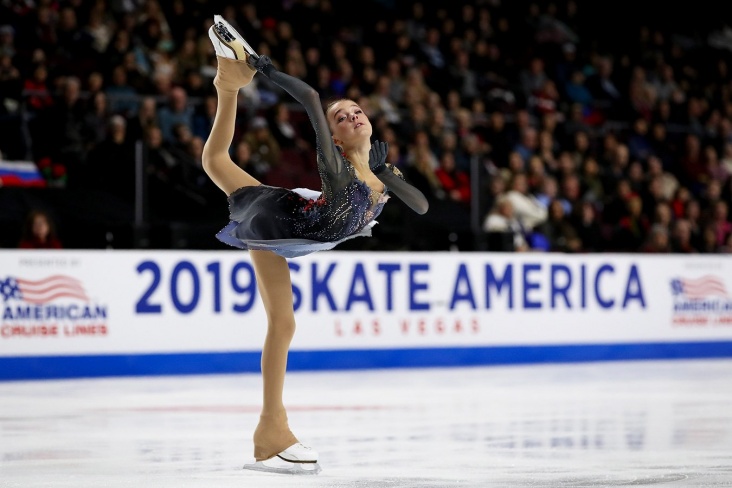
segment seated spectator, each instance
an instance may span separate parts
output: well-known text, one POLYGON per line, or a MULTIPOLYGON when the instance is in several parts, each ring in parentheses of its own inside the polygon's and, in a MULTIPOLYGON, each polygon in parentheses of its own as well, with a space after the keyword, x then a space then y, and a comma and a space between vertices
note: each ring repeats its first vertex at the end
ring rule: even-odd
POLYGON ((581 250, 582 246, 582 242, 566 213, 562 201, 554 200, 549 203, 547 220, 537 226, 536 231, 545 237, 548 242, 548 251, 553 252, 577 252, 581 250))
POLYGON ((548 210, 549 207, 552 201, 559 201, 563 205, 565 213, 571 213, 572 209, 571 203, 559 195, 559 186, 555 177, 551 175, 547 175, 542 181, 539 191, 535 196, 539 203, 548 210))
POLYGON ((435 171, 433 164, 434 155, 426 146, 411 146, 403 172, 406 179, 423 193, 428 200, 443 199, 445 195, 443 186, 435 171))
POLYGON ((24 81, 23 90, 27 92, 26 102, 28 109, 31 113, 36 113, 54 105, 53 97, 51 96, 47 82, 48 80, 48 68, 43 64, 37 64, 33 70, 32 76, 24 81))
POLYGON ((570 219, 581 243, 581 252, 596 252, 604 250, 606 247, 604 240, 603 230, 599 220, 597 211, 593 203, 589 201, 584 201, 576 208, 575 208, 570 219))
POLYGON ((592 110, 592 106, 594 99, 589 89, 585 86, 586 76, 582 69, 577 68, 572 71, 570 78, 564 87, 564 90, 568 99, 571 103, 575 103, 581 106, 583 115, 588 115, 590 110, 592 110))
POLYGON ((135 191, 135 167, 134 148, 126 136, 126 119, 120 115, 114 115, 109 120, 107 134, 105 140, 98 144, 90 151, 85 168, 83 179, 84 183, 97 189, 103 191, 131 207, 134 203, 135 191))
POLYGON ((21 237, 17 248, 26 249, 61 249, 63 246, 56 232, 55 224, 49 213, 44 210, 36 209, 30 211, 27 215, 22 231, 21 237))
POLYGON ((654 155, 650 155, 647 160, 647 166, 646 177, 649 181, 655 178, 658 179, 660 198, 667 201, 671 201, 680 185, 678 179, 671 173, 664 169, 661 159, 654 155))
POLYGON ((157 103, 154 97, 150 96, 146 96, 140 100, 138 108, 133 117, 128 118, 127 131, 128 136, 131 141, 136 141, 145 139, 149 128, 158 125, 157 107, 157 103))
POLYGON ((471 195, 470 178, 468 173, 457 168, 456 167, 454 154, 450 152, 444 152, 440 158, 440 165, 435 173, 441 184, 446 198, 453 202, 469 207, 471 195))
POLYGON ((506 196, 512 204, 512 212, 521 223, 525 229, 530 230, 546 220, 547 216, 547 208, 533 195, 528 192, 528 186, 526 176, 523 172, 514 175, 509 186, 506 196))
POLYGON ((654 224, 650 229, 646 240, 639 250, 641 253, 667 253, 671 252, 671 249, 668 229, 664 226, 660 224, 654 224))
POLYGON ((597 160, 594 156, 589 156, 583 161, 581 171, 580 180, 582 189, 583 199, 598 203, 604 202, 606 198, 605 191, 601 175, 601 169, 597 160))
POLYGON ((248 142, 242 139, 236 144, 232 158, 235 164, 236 164, 260 181, 266 181, 268 169, 269 168, 256 164, 252 157, 252 151, 248 142))
POLYGON ((650 224, 648 219, 643 212, 643 202, 639 195, 633 195, 628 200, 626 204, 628 213, 618 223, 614 239, 616 249, 622 252, 636 252, 645 241, 650 224))
POLYGON ((691 226, 688 220, 682 218, 675 221, 673 225, 671 236, 671 252, 676 253, 682 253, 686 254, 697 253, 698 251, 694 246, 692 242, 692 237, 691 226))
POLYGON ((719 251, 719 247, 717 237, 717 231, 711 226, 707 226, 702 229, 701 238, 701 243, 698 250, 702 253, 707 254, 717 253, 719 251))
POLYGON ((170 95, 167 104, 161 107, 158 111, 158 123, 162 132, 164 141, 171 142, 175 141, 174 127, 179 124, 184 124, 192 133, 193 127, 194 107, 188 103, 188 96, 184 88, 180 87, 173 87, 170 91, 170 95))
POLYGON ((252 161, 259 169, 259 173, 266 173, 279 166, 281 162, 281 147, 270 130, 268 121, 264 117, 258 116, 252 119, 249 125, 249 131, 247 131, 243 138, 250 146, 252 153, 252 161))
POLYGON ((105 90, 109 100, 109 109, 112 113, 122 115, 125 117, 129 117, 133 116, 137 108, 137 97, 138 93, 136 89, 128 83, 128 75, 125 66, 120 64, 113 69, 111 83, 105 90))
MULTIPOLYGON (((292 119, 290 110, 288 106, 284 101, 280 101, 271 107, 268 113, 268 122, 271 133, 275 138, 282 149, 295 149, 306 150, 310 149, 310 144, 304 139, 300 135, 299 129, 292 119)), ((214 97, 214 111, 216 106, 214 97)))
POLYGON ((217 107, 217 98, 214 96, 207 96, 203 98, 203 102, 197 107, 194 113, 192 131, 195 136, 207 139, 211 131, 217 107))
POLYGON ((719 200, 714 205, 708 225, 714 230, 716 237, 716 245, 721 246, 725 244, 732 233, 732 222, 729 221, 729 204, 725 201, 719 200))
POLYGON ((497 199, 492 209, 484 220, 482 228, 487 233, 506 233, 510 234, 513 247, 512 251, 521 252, 529 251, 529 247, 526 238, 526 230, 519 220, 515 217, 511 200, 505 195, 501 195, 497 199))

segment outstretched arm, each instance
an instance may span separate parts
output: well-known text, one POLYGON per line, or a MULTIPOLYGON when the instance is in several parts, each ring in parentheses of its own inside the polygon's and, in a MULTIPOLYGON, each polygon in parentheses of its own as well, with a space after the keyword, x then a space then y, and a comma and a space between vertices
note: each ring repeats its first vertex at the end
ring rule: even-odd
MULTIPOLYGON (((249 58, 248 62, 256 69, 286 91, 305 108, 316 135, 316 148, 319 168, 326 170, 331 178, 342 176, 342 180, 346 185, 350 180, 350 175, 345 167, 341 156, 332 139, 332 135, 325 117, 318 92, 308 84, 299 79, 277 70, 268 56, 262 55, 255 59, 249 58)), ((333 188, 334 192, 340 188, 333 188)))
POLYGON ((429 207, 427 199, 423 193, 404 179, 388 169, 385 163, 388 152, 388 143, 384 142, 376 141, 372 144, 369 154, 369 166, 376 177, 385 185, 387 189, 398 197, 415 212, 421 215, 426 213, 429 207))

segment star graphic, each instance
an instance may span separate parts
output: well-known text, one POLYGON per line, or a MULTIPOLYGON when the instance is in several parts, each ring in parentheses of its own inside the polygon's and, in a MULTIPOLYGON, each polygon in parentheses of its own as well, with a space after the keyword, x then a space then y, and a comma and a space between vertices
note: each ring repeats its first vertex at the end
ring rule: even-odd
POLYGON ((9 277, 4 280, 5 281, 0 281, 0 293, 3 297, 4 301, 7 301, 13 298, 20 298, 20 291, 18 286, 16 282, 13 278, 9 277))

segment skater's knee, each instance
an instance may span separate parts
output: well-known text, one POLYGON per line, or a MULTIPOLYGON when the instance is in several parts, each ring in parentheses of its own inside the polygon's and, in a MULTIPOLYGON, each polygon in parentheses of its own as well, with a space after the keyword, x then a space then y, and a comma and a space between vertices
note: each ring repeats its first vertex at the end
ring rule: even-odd
POLYGON ((208 176, 212 176, 212 174, 216 165, 215 163, 218 155, 216 151, 209 146, 205 145, 202 154, 202 167, 208 176))
POLYGON ((268 334, 273 337, 279 339, 291 340, 294 336, 296 328, 296 324, 294 320, 286 317, 275 317, 270 318, 268 325, 268 334))

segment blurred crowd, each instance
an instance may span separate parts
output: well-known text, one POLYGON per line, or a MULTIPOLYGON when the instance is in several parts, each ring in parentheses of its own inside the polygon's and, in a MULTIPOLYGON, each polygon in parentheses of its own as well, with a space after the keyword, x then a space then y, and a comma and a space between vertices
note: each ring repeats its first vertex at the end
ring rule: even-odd
MULTIPOLYGON (((0 3, 0 159, 34 161, 48 184, 29 198, 14 192, 14 208, 30 213, 28 201, 43 203, 43 191, 61 193, 54 211, 61 237, 65 222, 75 222, 74 235, 92 222, 142 222, 148 228, 199 221, 221 226, 227 220, 225 198, 201 170, 201 153, 217 107, 212 81, 217 62, 207 34, 214 14, 222 14, 262 54, 268 54, 279 68, 310 83, 324 98, 349 97, 360 103, 374 124, 374 138, 390 142, 389 160, 432 201, 426 216, 407 215, 400 203, 387 205, 371 245, 380 248, 582 252, 715 253, 732 251, 732 74, 732 30, 713 16, 645 15, 630 10, 566 0, 547 2, 476 0, 470 2, 369 0, 354 2, 303 0, 221 2, 197 0, 25 0, 0 3)), ((307 117, 291 97, 260 75, 241 92, 232 159, 267 184, 318 189, 313 133, 307 117)), ((75 238, 75 247, 96 246, 75 238)))

